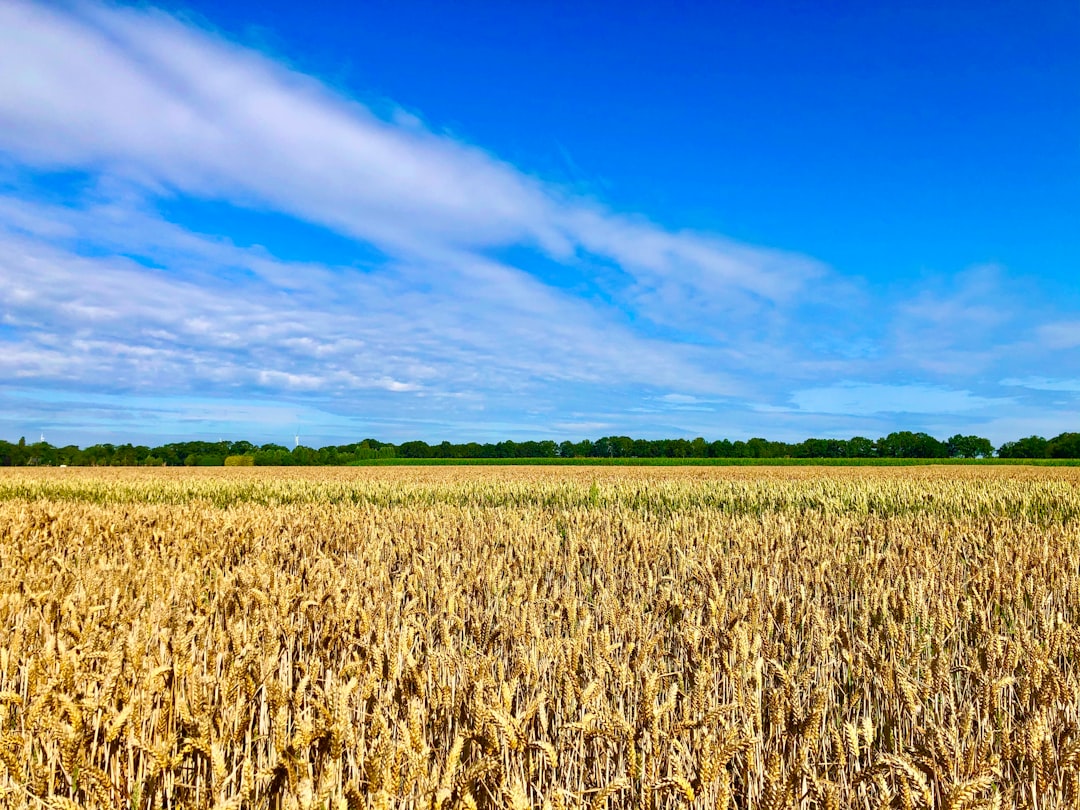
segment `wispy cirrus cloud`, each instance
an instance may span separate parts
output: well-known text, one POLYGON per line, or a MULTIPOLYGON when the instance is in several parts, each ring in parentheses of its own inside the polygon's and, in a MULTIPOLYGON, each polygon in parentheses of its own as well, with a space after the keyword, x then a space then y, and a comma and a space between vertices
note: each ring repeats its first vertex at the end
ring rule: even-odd
POLYGON ((797 304, 808 280, 829 284, 830 271, 811 259, 695 233, 666 231, 643 218, 621 215, 523 173, 486 152, 408 121, 382 120, 365 107, 266 57, 158 12, 91 4, 57 7, 10 1, 0 6, 0 149, 23 166, 46 171, 74 169, 98 177, 98 189, 122 189, 120 196, 99 191, 65 205, 46 204, 20 192, 0 199, 4 321, 12 331, 2 370, 11 379, 133 391, 230 389, 335 396, 366 390, 488 400, 534 394, 547 385, 546 408, 563 400, 558 384, 591 386, 603 391, 643 385, 710 394, 748 393, 755 383, 737 371, 754 340, 764 348, 763 311, 797 304), (299 264, 181 228, 156 214, 152 200, 176 195, 286 213, 375 246, 385 257, 360 270, 313 260, 299 264), (514 245, 526 246, 603 289, 611 304, 582 300, 493 254, 514 245), (740 346, 723 369, 701 347, 641 330, 648 323, 708 334, 710 342, 740 346))
POLYGON ((928 374, 953 375, 980 372, 997 362, 1009 345, 1018 342, 1018 331, 1015 325, 1024 314, 1012 284, 1002 269, 994 264, 970 268, 950 277, 931 277, 896 301, 892 320, 890 357, 904 368, 917 368, 928 374))
MULTIPOLYGON (((919 427, 933 415, 1000 425, 1030 424, 1012 382, 1048 368, 1043 358, 1056 353, 1061 379, 1080 373, 1063 349, 1080 346, 1080 322, 1067 313, 1033 315, 1019 303, 1005 269, 987 266, 910 287, 876 291, 806 255, 740 243, 716 234, 669 229, 538 178, 486 151, 401 114, 384 116, 284 63, 160 11, 87 2, 59 5, 0 0, 0 158, 10 174, 0 181, 0 386, 145 401, 153 397, 221 397, 233 414, 244 414, 245 399, 262 398, 273 420, 293 401, 353 425, 360 416, 401 438, 436 429, 471 438, 477 428, 543 433, 560 430, 722 434, 728 430, 790 438, 843 425, 919 427), (173 204, 242 210, 300 221, 357 249, 347 262, 318 251, 288 260, 257 242, 162 214, 173 204), (66 171, 86 176, 79 190, 50 194, 49 178, 66 171), (764 412, 777 419, 770 428, 759 425, 764 412)), ((1027 399, 1064 389, 1026 385, 1027 399)), ((147 413, 181 413, 157 402, 147 413)))
POLYGON ((16 1, 0 7, 0 149, 40 167, 92 167, 149 188, 273 208, 365 240, 397 256, 415 257, 525 243, 564 261, 586 252, 614 262, 631 278, 626 293, 658 319, 687 306, 729 313, 735 305, 792 300, 807 281, 827 275, 824 266, 804 257, 729 243, 715 237, 665 231, 644 220, 618 215, 531 177, 479 149, 421 128, 382 120, 365 107, 282 65, 158 12, 82 4, 66 11, 16 1))
POLYGON ((1038 330, 1038 339, 1048 348, 1054 350, 1066 350, 1080 347, 1080 319, 1071 321, 1061 321, 1043 325, 1038 330))
POLYGON ((1002 386, 1025 388, 1036 391, 1046 391, 1072 393, 1080 393, 1080 379, 1058 379, 1043 377, 1028 377, 1024 378, 1008 378, 1001 381, 1002 386))
POLYGON ((7 378, 128 391, 255 391, 265 396, 289 392, 340 398, 366 391, 416 394, 430 398, 534 395, 546 386, 583 384, 608 388, 641 385, 678 385, 693 390, 728 393, 746 387, 731 375, 704 370, 694 350, 640 335, 609 314, 542 284, 526 274, 477 255, 449 253, 443 263, 395 261, 370 269, 280 261, 267 253, 200 236, 133 209, 115 205, 79 209, 0 198, 0 215, 18 208, 22 215, 0 231, 0 303, 3 324, 15 331, 0 362, 0 374, 7 378), (165 255, 168 269, 145 265, 141 260, 165 255))
POLYGON ((969 391, 917 384, 904 385, 847 382, 836 385, 796 391, 791 400, 795 407, 804 411, 828 414, 877 414, 886 413, 933 414, 960 413, 977 410, 996 408, 1012 403, 1008 398, 978 396, 969 391))

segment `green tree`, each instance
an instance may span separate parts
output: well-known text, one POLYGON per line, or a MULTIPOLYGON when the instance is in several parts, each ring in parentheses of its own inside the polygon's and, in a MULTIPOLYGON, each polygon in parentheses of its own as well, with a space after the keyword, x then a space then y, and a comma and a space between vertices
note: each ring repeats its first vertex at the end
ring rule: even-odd
POLYGON ((1041 436, 1031 436, 1017 440, 1005 442, 998 450, 998 457, 1009 459, 1031 459, 1048 457, 1048 451, 1049 441, 1041 436))
POLYGON ((733 456, 733 446, 731 441, 727 439, 713 441, 709 448, 709 456, 715 458, 729 458, 733 456))
POLYGON ((659 452, 656 442, 641 439, 633 440, 632 451, 632 455, 637 458, 647 458, 656 457, 659 452))
POLYGON ((309 447, 303 445, 299 445, 293 448, 291 455, 293 464, 297 466, 310 466, 314 464, 317 458, 316 451, 309 447))
POLYGON ((775 457, 773 443, 761 437, 754 437, 746 441, 747 455, 752 458, 766 458, 775 457))
POLYGON ((417 440, 405 442, 398 446, 397 453, 398 457, 419 459, 433 457, 432 449, 426 442, 417 440))
POLYGON ((893 432, 877 442, 878 452, 882 457, 901 458, 943 458, 948 457, 948 448, 946 444, 925 433, 913 433, 909 431, 893 432))
POLYGON ((990 457, 994 451, 993 446, 989 440, 978 436, 965 436, 957 434, 947 440, 947 450, 949 458, 964 458, 969 459, 990 457))
POLYGON ((691 443, 685 439, 672 439, 667 442, 666 455, 673 458, 686 458, 690 456, 691 450, 691 443))
POLYGON ((855 436, 846 442, 846 455, 850 458, 870 458, 878 455, 878 449, 876 443, 872 440, 868 438, 860 436, 855 436))
POLYGON ((1047 449, 1049 457, 1054 458, 1072 459, 1080 458, 1080 433, 1063 433, 1049 441, 1047 449))

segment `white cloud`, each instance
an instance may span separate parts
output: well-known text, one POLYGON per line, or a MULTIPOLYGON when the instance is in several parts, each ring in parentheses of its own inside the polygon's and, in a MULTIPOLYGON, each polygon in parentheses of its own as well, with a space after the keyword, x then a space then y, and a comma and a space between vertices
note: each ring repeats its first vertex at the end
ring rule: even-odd
POLYGON ((1019 387, 1041 391, 1080 393, 1080 379, 1055 379, 1044 377, 1028 377, 1024 378, 1008 378, 1001 381, 1001 385, 1019 387))
MULTIPOLYGON (((884 430, 917 414, 966 414, 985 419, 1014 400, 986 395, 974 375, 1028 382, 1054 357, 1056 377, 1076 376, 1068 354, 1047 351, 1080 347, 1080 322, 1065 315, 1041 327, 1001 269, 988 266, 883 296, 805 256, 737 243, 714 235, 664 229, 644 218, 616 213, 427 126, 419 116, 396 109, 385 119, 307 75, 157 11, 98 4, 54 5, 0 0, 0 170, 72 169, 88 173, 93 190, 57 206, 34 201, 34 193, 0 198, 0 379, 145 397, 148 392, 282 395, 358 410, 380 397, 395 424, 452 424, 464 410, 486 409, 487 427, 511 430, 516 419, 582 430, 634 428, 681 432, 662 418, 710 435, 711 412, 724 410, 724 429, 781 436, 787 431, 830 431, 839 423, 884 430), (167 197, 195 207, 206 200, 292 217, 376 247, 349 268, 318 260, 282 261, 268 251, 185 230, 155 213, 155 202, 167 197), (929 380, 912 386, 836 382, 887 376, 929 380), (541 280, 552 264, 562 287, 541 280), (522 247, 520 266, 493 257, 518 254, 522 247)), ((1041 391, 1072 391, 1067 380, 1043 380, 1041 391)))
MULTIPOLYGON (((169 270, 152 270, 126 258, 81 256, 45 235, 0 230, 0 308, 5 322, 19 330, 0 358, 0 375, 21 379, 78 381, 91 387, 105 382, 131 390, 184 390, 185 386, 245 386, 327 394, 366 389, 403 393, 522 391, 553 384, 666 384, 715 393, 739 388, 728 376, 705 372, 685 348, 635 334, 609 314, 544 285, 520 271, 468 253, 448 251, 439 263, 394 262, 374 274, 351 268, 292 263, 185 232, 134 212, 127 226, 113 225, 105 240, 170 256, 169 270)), ((66 224, 90 240, 97 214, 40 205, 31 210, 38 219, 66 224)))
POLYGON ((1038 337, 1047 348, 1055 350, 1071 349, 1080 347, 1080 321, 1064 321, 1044 325, 1037 330, 1038 337))
POLYGON ((714 237, 665 231, 646 221, 617 215, 530 177, 481 150, 423 129, 416 120, 384 122, 364 107, 271 60, 154 11, 85 4, 72 11, 21 2, 0 4, 0 149, 36 166, 93 168, 157 190, 270 207, 372 243, 402 259, 513 244, 532 244, 559 260, 572 262, 576 251, 616 262, 633 279, 625 296, 656 322, 713 323, 713 315, 755 311, 761 304, 792 301, 809 280, 826 276, 823 266, 803 257, 731 243, 714 237))
POLYGON ((892 357, 908 368, 917 368, 926 373, 949 376, 982 371, 1000 359, 1004 349, 1016 340, 1015 330, 1007 327, 1019 315, 1018 298, 1001 268, 995 265, 975 266, 950 277, 930 277, 898 301, 892 312, 892 357), (1009 300, 1010 306, 1002 306, 1002 300, 1009 300))
POLYGON ((801 411, 829 414, 848 415, 891 413, 926 414, 954 414, 1001 406, 1013 402, 1007 398, 994 398, 979 396, 965 390, 954 390, 936 386, 916 384, 908 385, 896 385, 865 383, 847 383, 798 391, 792 396, 792 403, 801 411))
POLYGON ((416 129, 398 127, 376 119, 365 108, 335 96, 313 80, 283 68, 261 56, 185 26, 164 14, 87 5, 78 14, 20 2, 0 7, 0 118, 4 123, 3 143, 14 153, 42 165, 97 165, 140 181, 211 196, 252 198, 376 241, 406 241, 418 231, 432 231, 453 242, 496 241, 521 238, 523 228, 542 243, 565 248, 565 242, 549 229, 529 226, 548 202, 536 184, 484 153, 416 129))

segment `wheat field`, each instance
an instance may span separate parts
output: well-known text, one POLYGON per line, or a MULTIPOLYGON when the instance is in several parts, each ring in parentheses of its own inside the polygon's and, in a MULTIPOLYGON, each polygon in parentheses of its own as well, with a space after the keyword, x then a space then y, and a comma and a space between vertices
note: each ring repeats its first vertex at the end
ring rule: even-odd
POLYGON ((993 468, 471 468, 0 470, 0 806, 8 808, 623 808, 1076 808, 1080 803, 1080 470, 993 468))

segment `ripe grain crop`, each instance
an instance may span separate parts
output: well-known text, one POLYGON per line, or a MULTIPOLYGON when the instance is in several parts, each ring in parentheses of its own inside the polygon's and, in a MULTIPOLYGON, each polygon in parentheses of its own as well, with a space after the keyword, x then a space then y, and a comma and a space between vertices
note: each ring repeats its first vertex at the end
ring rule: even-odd
POLYGON ((949 467, 889 469, 467 468, 141 470, 21 470, 0 472, 0 807, 190 808, 829 808, 1072 808, 1080 801, 1080 473, 1073 469, 949 467))

